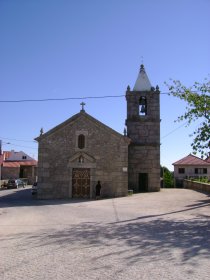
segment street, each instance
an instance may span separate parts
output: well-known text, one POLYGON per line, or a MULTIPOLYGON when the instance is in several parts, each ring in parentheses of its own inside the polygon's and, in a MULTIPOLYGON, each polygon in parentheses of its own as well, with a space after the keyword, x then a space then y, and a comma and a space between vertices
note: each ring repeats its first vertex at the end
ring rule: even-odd
POLYGON ((209 280, 210 270, 209 260, 210 256, 210 195, 185 189, 161 189, 161 192, 136 194, 132 196, 121 198, 98 200, 36 200, 31 194, 31 185, 24 189, 0 190, 0 280, 22 280, 67 279, 76 280, 103 279, 107 280, 116 279, 145 279, 149 280, 164 279, 184 280, 189 279, 209 280))

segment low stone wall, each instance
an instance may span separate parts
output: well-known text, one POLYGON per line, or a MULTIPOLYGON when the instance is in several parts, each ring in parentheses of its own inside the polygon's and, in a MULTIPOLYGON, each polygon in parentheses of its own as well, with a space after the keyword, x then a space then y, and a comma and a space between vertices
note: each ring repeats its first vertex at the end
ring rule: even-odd
POLYGON ((199 182, 197 182, 189 180, 184 180, 183 183, 183 187, 189 189, 200 191, 202 191, 209 192, 210 194, 210 184, 199 182))

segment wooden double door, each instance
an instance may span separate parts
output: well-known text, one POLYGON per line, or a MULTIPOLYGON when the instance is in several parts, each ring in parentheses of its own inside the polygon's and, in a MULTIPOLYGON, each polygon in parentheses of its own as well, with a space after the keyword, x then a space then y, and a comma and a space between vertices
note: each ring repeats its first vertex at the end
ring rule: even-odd
POLYGON ((90 196, 90 169, 84 168, 73 168, 72 173, 72 197, 75 198, 89 198, 90 196))

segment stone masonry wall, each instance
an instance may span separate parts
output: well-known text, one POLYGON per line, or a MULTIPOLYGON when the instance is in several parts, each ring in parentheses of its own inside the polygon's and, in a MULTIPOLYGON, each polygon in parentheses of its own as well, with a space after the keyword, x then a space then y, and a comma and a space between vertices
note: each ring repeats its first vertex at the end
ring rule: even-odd
POLYGON ((39 147, 38 172, 38 183, 39 187, 38 194, 40 198, 72 198, 72 168, 91 168, 91 176, 90 197, 94 197, 95 185, 99 179, 101 182, 102 188, 101 192, 102 196, 106 197, 123 196, 127 194, 128 186, 128 175, 124 167, 128 167, 128 142, 127 138, 112 132, 104 128, 104 126, 94 122, 81 113, 80 117, 76 120, 62 126, 57 130, 46 137, 40 138, 39 147), (79 149, 77 143, 77 138, 80 133, 85 135, 86 145, 84 149, 79 149), (84 154, 84 163, 78 163, 78 155, 84 154))
POLYGON ((183 183, 184 188, 190 189, 198 191, 204 191, 210 193, 210 184, 200 182, 196 182, 189 180, 184 180, 183 183))
POLYGON ((127 105, 127 118, 126 122, 127 128, 127 135, 132 141, 129 147, 129 188, 133 189, 136 192, 140 191, 139 188, 139 173, 148 173, 148 191, 160 191, 160 115, 159 94, 159 90, 153 90, 144 92, 142 91, 129 91, 129 89, 126 93, 127 105), (139 115, 139 101, 141 97, 145 97, 147 101, 147 111, 146 115, 139 115))
POLYGON ((148 191, 159 191, 160 189, 160 151, 157 147, 147 146, 139 146, 131 145, 129 148, 129 189, 133 189, 135 193, 139 191, 139 173, 147 173, 148 175, 148 191))

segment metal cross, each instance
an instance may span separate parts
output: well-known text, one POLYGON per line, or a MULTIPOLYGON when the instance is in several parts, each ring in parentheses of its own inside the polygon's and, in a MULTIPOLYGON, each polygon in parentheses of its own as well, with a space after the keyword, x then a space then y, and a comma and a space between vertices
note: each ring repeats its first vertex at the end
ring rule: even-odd
POLYGON ((85 111, 84 108, 84 106, 87 104, 83 102, 79 104, 82 106, 82 110, 80 111, 85 111))
POLYGON ((145 57, 141 56, 141 64, 144 64, 144 58, 145 57))

